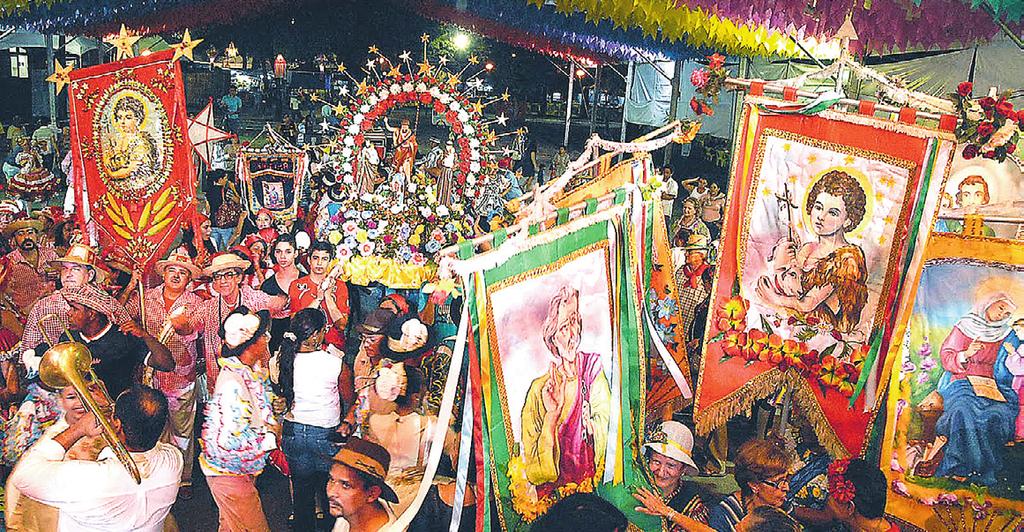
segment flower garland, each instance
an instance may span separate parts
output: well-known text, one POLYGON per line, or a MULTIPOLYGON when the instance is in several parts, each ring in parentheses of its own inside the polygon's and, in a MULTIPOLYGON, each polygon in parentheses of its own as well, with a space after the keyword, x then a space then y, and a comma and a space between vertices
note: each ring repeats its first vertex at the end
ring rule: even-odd
POLYGON ((866 344, 856 345, 849 342, 836 342, 820 351, 810 348, 807 342, 820 334, 827 333, 838 340, 836 333, 827 329, 821 321, 813 317, 807 317, 804 321, 792 316, 785 325, 796 329, 796 339, 784 339, 773 330, 772 324, 762 317, 762 328, 747 328, 746 320, 749 302, 740 296, 734 296, 715 310, 713 326, 719 331, 710 341, 722 343, 723 354, 721 362, 737 357, 742 357, 748 365, 756 363, 766 363, 782 371, 793 370, 801 376, 817 382, 824 395, 831 388, 846 397, 851 397, 857 383, 870 346, 866 344), (839 354, 834 354, 841 347, 839 354))
POLYGON ((829 496, 842 503, 851 503, 856 496, 856 489, 853 483, 844 477, 850 462, 850 458, 834 460, 828 467, 827 475, 829 496))
POLYGON ((972 159, 978 156, 1003 162, 1007 156, 1015 152, 1020 136, 1020 131, 1024 126, 1024 110, 1015 110, 1013 104, 1008 100, 1010 93, 1006 92, 996 98, 987 96, 977 100, 972 100, 973 84, 966 81, 959 84, 956 92, 950 95, 955 105, 960 121, 955 131, 958 142, 965 144, 962 154, 964 159, 972 159))
POLYGON ((708 57, 709 65, 707 69, 699 68, 692 72, 690 78, 691 83, 697 90, 700 95, 699 99, 695 95, 690 102, 690 106, 696 115, 705 115, 712 116, 714 112, 711 104, 715 105, 719 104, 719 95, 725 83, 728 74, 725 68, 725 57, 716 53, 708 57))
POLYGON ((365 143, 365 132, 369 131, 378 119, 385 117, 390 110, 397 106, 416 104, 427 106, 443 118, 457 137, 458 163, 455 173, 456 182, 463 188, 454 190, 454 195, 470 198, 480 197, 482 187, 477 187, 486 170, 495 166, 482 148, 488 141, 485 128, 481 125, 482 107, 475 106, 469 99, 453 90, 453 85, 430 75, 407 74, 397 77, 383 78, 373 86, 362 85, 359 92, 366 95, 365 100, 356 100, 340 115, 341 143, 342 147, 339 161, 342 180, 349 185, 354 184, 358 155, 365 143))

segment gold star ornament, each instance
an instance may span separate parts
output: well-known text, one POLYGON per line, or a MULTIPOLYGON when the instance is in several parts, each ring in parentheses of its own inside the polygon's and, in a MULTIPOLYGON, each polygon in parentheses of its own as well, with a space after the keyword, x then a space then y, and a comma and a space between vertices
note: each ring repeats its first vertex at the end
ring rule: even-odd
POLYGON ((401 77, 401 73, 399 67, 395 66, 394 66, 388 71, 387 76, 393 78, 397 78, 401 77))
POLYGON ((142 37, 140 36, 130 35, 127 30, 123 23, 117 35, 106 37, 103 42, 113 45, 117 52, 117 60, 133 57, 135 56, 133 47, 137 41, 142 37))
POLYGON ((483 113, 484 108, 484 104, 479 101, 478 101, 471 104, 471 107, 474 113, 478 115, 482 115, 483 113))
POLYGON ((425 34, 421 35, 421 41, 423 44, 427 44, 429 41, 430 37, 428 34, 424 33, 425 34))
POLYGON ((370 54, 378 54, 379 50, 377 46, 373 45, 371 45, 368 50, 369 55, 370 54))
POLYGON ((477 56, 473 55, 468 58, 468 62, 471 64, 475 64, 474 65, 479 63, 479 60, 477 56))
POLYGON ((344 64, 345 63, 339 63, 337 67, 338 74, 339 73, 344 73, 346 72, 346 68, 344 64))
POLYGON ((186 57, 190 60, 194 61, 193 54, 194 49, 201 43, 203 42, 203 39, 199 39, 193 40, 188 29, 185 29, 182 40, 179 44, 174 44, 169 46, 174 50, 174 55, 171 61, 175 61, 182 57, 186 57))
POLYGON ((361 96, 370 92, 371 92, 371 89, 364 79, 357 85, 358 89, 357 94, 361 96))
POLYGON ((431 76, 433 67, 426 61, 417 64, 418 68, 419 66, 418 75, 431 76))
POLYGON ((55 93, 59 95, 65 86, 70 83, 70 77, 69 75, 73 68, 70 64, 67 66, 62 66, 59 60, 54 60, 54 72, 45 80, 56 85, 55 93))

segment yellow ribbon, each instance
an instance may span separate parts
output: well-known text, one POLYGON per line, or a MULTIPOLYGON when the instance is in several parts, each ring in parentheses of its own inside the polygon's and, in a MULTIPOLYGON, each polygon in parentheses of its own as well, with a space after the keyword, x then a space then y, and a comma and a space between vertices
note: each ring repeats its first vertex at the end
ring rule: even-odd
POLYGON ((343 266, 342 274, 344 279, 356 285, 366 286, 375 281, 395 289, 418 289, 427 281, 433 278, 436 271, 436 265, 428 264, 420 266, 400 262, 393 259, 373 256, 366 257, 356 256, 348 260, 343 266))

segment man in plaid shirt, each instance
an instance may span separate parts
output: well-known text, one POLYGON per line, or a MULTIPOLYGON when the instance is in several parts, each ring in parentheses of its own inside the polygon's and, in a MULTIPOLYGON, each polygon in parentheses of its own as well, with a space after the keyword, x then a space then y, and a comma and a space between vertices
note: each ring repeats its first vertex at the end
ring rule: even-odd
MULTIPOLYGON (((175 370, 168 372, 158 371, 154 373, 154 386, 167 396, 169 412, 170 442, 182 451, 184 459, 179 496, 186 500, 191 498, 192 465, 195 452, 194 423, 197 403, 195 391, 197 354, 196 343, 197 335, 189 325, 189 315, 200 307, 204 300, 188 290, 191 280, 202 273, 183 249, 171 253, 168 259, 156 262, 156 272, 162 276, 164 283, 145 292, 145 330, 161 340, 170 350, 175 362, 175 370)), ((133 317, 138 320, 141 316, 137 297, 133 299, 130 310, 133 317)))
POLYGON ((32 219, 25 218, 12 221, 3 229, 3 233, 13 243, 13 250, 3 257, 3 290, 23 317, 42 294, 52 292, 54 288, 53 282, 47 278, 45 270, 49 263, 58 257, 58 253, 52 247, 39 245, 39 231, 42 223, 32 219))

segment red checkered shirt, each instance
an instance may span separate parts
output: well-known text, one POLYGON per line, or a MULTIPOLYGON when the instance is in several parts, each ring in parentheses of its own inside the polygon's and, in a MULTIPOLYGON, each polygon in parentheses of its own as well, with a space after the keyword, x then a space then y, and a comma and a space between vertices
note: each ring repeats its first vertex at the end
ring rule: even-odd
POLYGON ((243 284, 240 288, 239 302, 232 304, 225 302, 221 296, 217 295, 211 299, 204 301, 193 315, 193 327, 203 335, 203 347, 208 389, 212 396, 219 370, 218 359, 222 341, 220 334, 220 326, 234 308, 240 304, 246 306, 250 311, 269 310, 270 304, 274 297, 243 284))
MULTIPOLYGON (((56 292, 38 300, 29 312, 22 340, 22 351, 36 348, 40 343, 52 341, 56 342, 68 327, 67 313, 71 309, 59 290, 56 292), (51 314, 56 315, 47 318, 40 323, 40 319, 51 314)), ((108 296, 109 300, 104 305, 113 310, 113 323, 118 326, 132 319, 126 309, 113 296, 108 296)))
POLYGON ((53 292, 55 288, 54 283, 46 278, 45 271, 51 261, 60 257, 53 247, 39 247, 38 252, 38 266, 34 266, 26 260, 19 249, 15 249, 3 257, 7 270, 5 278, 5 293, 10 296, 14 303, 23 313, 27 314, 35 302, 43 295, 53 292))
MULTIPOLYGON (((165 344, 170 350, 175 361, 175 369, 170 372, 154 371, 154 380, 158 389, 165 392, 172 392, 183 389, 194 383, 196 379, 197 345, 198 332, 183 337, 172 329, 165 344)), ((145 291, 145 330, 158 339, 168 315, 177 309, 187 305, 187 313, 196 312, 205 301, 192 292, 185 292, 175 300, 170 309, 166 309, 163 294, 163 285, 145 291)), ((134 320, 140 321, 138 298, 133 298, 129 310, 134 320)))

